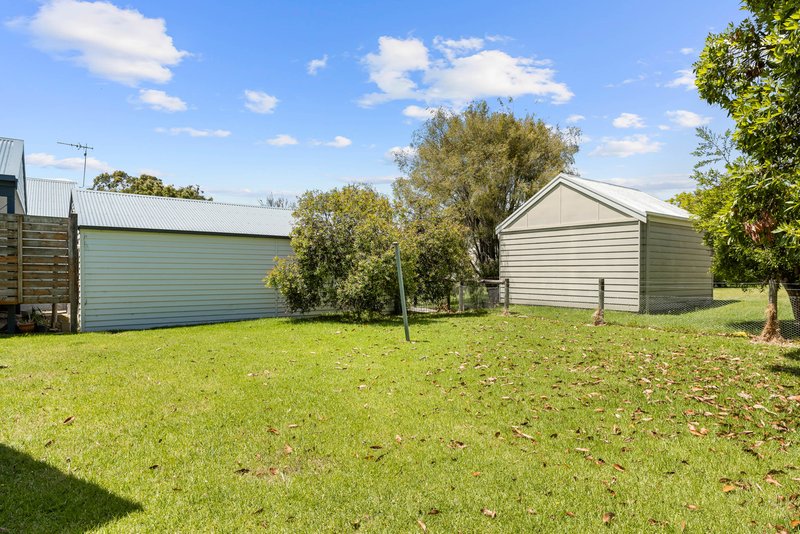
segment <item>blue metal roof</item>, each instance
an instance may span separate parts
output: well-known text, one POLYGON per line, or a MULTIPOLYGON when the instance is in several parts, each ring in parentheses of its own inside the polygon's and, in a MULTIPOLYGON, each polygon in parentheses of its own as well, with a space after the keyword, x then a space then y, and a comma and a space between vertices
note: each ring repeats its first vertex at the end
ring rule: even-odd
POLYGON ((242 235, 257 236, 288 237, 292 226, 292 210, 216 202, 77 189, 73 193, 73 211, 78 214, 78 226, 99 228, 242 235))
POLYGON ((72 191, 77 188, 77 184, 71 181, 33 178, 27 178, 27 193, 28 199, 27 214, 52 217, 68 217, 70 212, 70 203, 72 191))

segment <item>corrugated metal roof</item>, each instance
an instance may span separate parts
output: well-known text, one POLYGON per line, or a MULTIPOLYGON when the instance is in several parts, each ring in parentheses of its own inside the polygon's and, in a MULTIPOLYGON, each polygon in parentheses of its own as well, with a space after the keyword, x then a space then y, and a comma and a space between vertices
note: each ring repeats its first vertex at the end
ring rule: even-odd
POLYGON ((661 215, 676 218, 689 219, 690 213, 678 207, 658 199, 644 192, 630 188, 568 175, 562 175, 566 181, 580 185, 611 201, 615 201, 644 216, 648 214, 661 215))
POLYGON ((496 233, 501 231, 529 209, 554 188, 560 184, 565 184, 607 205, 627 213, 641 221, 646 222, 648 215, 658 215, 681 220, 689 220, 690 216, 689 212, 671 204, 667 203, 639 190, 611 184, 577 177, 562 172, 496 227, 496 233))
POLYGON ((20 168, 23 160, 24 144, 22 140, 0 137, 0 174, 14 176, 19 179, 20 168))
POLYGON ((78 215, 78 225, 83 227, 224 234, 288 237, 292 224, 292 210, 215 202, 76 189, 73 193, 73 209, 78 215))
POLYGON ((27 185, 28 201, 27 214, 52 217, 68 217, 70 212, 70 203, 72 190, 77 188, 77 183, 70 181, 49 179, 31 178, 27 178, 27 185))

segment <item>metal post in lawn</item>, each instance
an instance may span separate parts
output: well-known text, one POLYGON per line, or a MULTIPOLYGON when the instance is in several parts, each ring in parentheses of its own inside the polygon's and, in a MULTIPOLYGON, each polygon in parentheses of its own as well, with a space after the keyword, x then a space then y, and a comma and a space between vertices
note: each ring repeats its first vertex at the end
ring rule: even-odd
POLYGON ((409 327, 407 310, 404 287, 404 282, 403 278, 399 242, 393 242, 396 259, 396 267, 400 294, 401 308, 403 317, 406 341, 410 341, 409 327))
POLYGON ((509 311, 509 295, 510 293, 509 288, 510 284, 509 282, 509 278, 504 278, 504 314, 508 315, 509 311))
POLYGON ((596 311, 593 315, 593 322, 594 326, 600 326, 605 324, 604 317, 604 310, 605 288, 605 280, 602 278, 598 278, 598 307, 596 311))
POLYGON ((459 293, 458 297, 459 307, 459 312, 464 312, 464 283, 460 281, 459 288, 459 293))

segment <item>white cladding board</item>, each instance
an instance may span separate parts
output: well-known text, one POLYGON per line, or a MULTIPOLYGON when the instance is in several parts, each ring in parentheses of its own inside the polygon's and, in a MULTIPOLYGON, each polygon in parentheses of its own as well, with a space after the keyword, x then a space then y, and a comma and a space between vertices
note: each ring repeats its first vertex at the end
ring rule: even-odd
POLYGON ((632 220, 622 222, 577 226, 566 226, 502 232, 500 236, 500 278, 510 278, 510 299, 513 304, 592 308, 598 305, 598 278, 605 278, 605 307, 612 310, 639 311, 639 221, 632 220))
POLYGON ((677 299, 686 299, 690 298, 709 299, 713 298, 713 277, 710 271, 712 255, 710 250, 702 242, 702 237, 688 221, 680 221, 660 220, 652 216, 642 234, 643 258, 642 281, 642 291, 652 298, 665 297, 673 297, 677 299))
POLYGON ((80 331, 122 330, 229 321, 283 315, 287 315, 277 292, 264 286, 263 278, 274 265, 274 258, 288 256, 292 252, 289 239, 277 238, 135 231, 80 229, 80 331))

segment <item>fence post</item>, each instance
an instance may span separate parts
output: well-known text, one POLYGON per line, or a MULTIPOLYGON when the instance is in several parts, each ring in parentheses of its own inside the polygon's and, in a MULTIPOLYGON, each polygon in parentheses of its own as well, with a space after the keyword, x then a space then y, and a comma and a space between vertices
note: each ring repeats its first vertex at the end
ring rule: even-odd
POLYGON ((504 278, 504 313, 508 315, 509 309, 510 299, 509 295, 510 293, 509 288, 510 284, 509 282, 509 278, 504 278))
POLYGON ((70 214, 68 228, 68 265, 69 279, 70 333, 77 333, 78 329, 79 285, 79 263, 77 233, 77 214, 70 214))
POLYGON ((393 242, 396 259, 396 265, 399 287, 401 306, 403 316, 405 335, 406 341, 410 341, 409 327, 406 302, 405 297, 404 284, 402 271, 400 250, 398 242, 393 242))
POLYGON ((605 288, 605 282, 604 278, 598 278, 598 307, 593 316, 593 322, 594 326, 600 326, 605 324, 604 317, 604 310, 605 288))
POLYGON ((464 312, 464 283, 460 282, 459 286, 458 303, 458 308, 459 312, 464 312))

